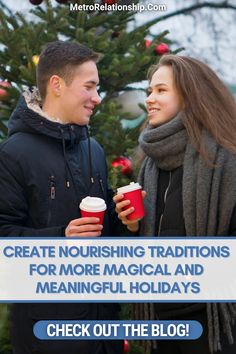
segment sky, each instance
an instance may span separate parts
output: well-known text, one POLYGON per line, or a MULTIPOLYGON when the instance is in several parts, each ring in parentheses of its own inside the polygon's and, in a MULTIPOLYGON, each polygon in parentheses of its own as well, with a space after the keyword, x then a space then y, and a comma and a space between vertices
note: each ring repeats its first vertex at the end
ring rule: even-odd
MULTIPOLYGON (((202 60, 211 66, 226 83, 232 84, 236 84, 236 69, 235 65, 236 61, 236 10, 222 10, 202 9, 195 12, 193 16, 189 15, 184 15, 173 17, 167 20, 163 21, 152 27, 152 35, 154 36, 164 30, 170 30, 168 38, 173 41, 172 49, 180 47, 186 47, 182 54, 185 55, 190 55, 202 60)), ((136 25, 144 23, 162 14, 166 14, 190 5, 197 2, 201 3, 205 0, 146 0, 146 3, 161 4, 166 5, 167 11, 163 12, 152 11, 140 13, 136 15, 136 25)), ((29 0, 9 0, 6 2, 3 0, 12 11, 20 11, 27 15, 29 14, 29 10, 35 7, 30 4, 29 0)), ((222 0, 208 0, 208 2, 222 2, 222 0)), ((53 4, 60 6, 55 0, 51 0, 53 4)), ((230 0, 233 4, 235 0, 230 0)))
MULTIPOLYGON (((185 47, 185 49, 181 54, 186 55, 190 55, 203 61, 212 67, 225 82, 236 84, 236 10, 214 10, 205 8, 194 12, 193 15, 182 15, 170 18, 152 27, 152 34, 154 35, 164 30, 170 30, 168 37, 176 44, 172 47, 185 47)), ((167 13, 172 12, 191 5, 197 2, 201 4, 205 0, 172 0, 162 1, 158 0, 158 4, 166 4, 167 8, 167 13)), ((145 14, 137 14, 137 22, 146 22, 145 14)), ((150 12, 146 14, 148 20, 155 18, 157 14, 150 12)), ((221 0, 207 1, 215 4, 223 1, 221 0)), ((235 0, 232 0, 231 3, 236 5, 235 0)))

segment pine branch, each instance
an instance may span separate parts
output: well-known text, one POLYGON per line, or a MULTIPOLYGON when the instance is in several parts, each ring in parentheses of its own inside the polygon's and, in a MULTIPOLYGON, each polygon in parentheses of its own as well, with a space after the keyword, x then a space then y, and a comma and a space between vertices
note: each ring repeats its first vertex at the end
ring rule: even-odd
POLYGON ((203 8, 221 9, 225 9, 236 10, 236 6, 235 6, 231 4, 227 2, 229 1, 223 1, 220 3, 213 3, 206 1, 207 2, 200 3, 184 8, 181 9, 162 16, 150 21, 145 23, 143 26, 148 27, 148 28, 156 23, 167 19, 173 17, 184 14, 187 14, 200 9, 203 8))
POLYGON ((14 17, 14 14, 13 13, 8 6, 4 4, 2 0, 0 0, 0 8, 2 8, 2 9, 7 11, 10 16, 14 17))

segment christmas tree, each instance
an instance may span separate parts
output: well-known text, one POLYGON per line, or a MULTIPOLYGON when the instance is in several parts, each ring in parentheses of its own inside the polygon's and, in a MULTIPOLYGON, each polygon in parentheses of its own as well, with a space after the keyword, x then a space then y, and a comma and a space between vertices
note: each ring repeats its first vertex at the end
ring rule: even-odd
MULTIPOLYGON (((4 139, 7 133, 7 121, 15 106, 20 93, 26 87, 35 85, 35 70, 39 54, 45 43, 59 39, 74 41, 84 44, 101 54, 101 59, 98 64, 100 79, 99 93, 103 99, 92 120, 91 129, 91 135, 95 137, 105 149, 112 184, 114 188, 128 182, 127 178, 135 178, 132 174, 133 170, 132 162, 128 159, 137 143, 139 128, 145 117, 145 111, 139 107, 139 103, 143 103, 145 94, 142 89, 131 91, 131 85, 146 79, 146 73, 149 66, 157 61, 158 57, 169 50, 170 41, 166 39, 167 31, 156 35, 152 41, 148 40, 149 30, 148 26, 134 27, 135 11, 122 11, 94 10, 90 7, 87 11, 80 11, 74 6, 79 4, 94 5, 96 1, 76 1, 70 5, 66 0, 56 0, 61 5, 55 6, 55 1, 43 0, 29 0, 30 10, 34 16, 34 20, 27 20, 22 13, 11 14, 7 13, 6 7, 0 9, 0 140, 4 139), (122 173, 113 167, 122 166, 122 173), (34 6, 30 4, 40 4, 44 6, 34 6)), ((109 5, 116 4, 116 0, 101 0, 101 5, 109 5)), ((139 4, 136 0, 133 4, 139 4)))

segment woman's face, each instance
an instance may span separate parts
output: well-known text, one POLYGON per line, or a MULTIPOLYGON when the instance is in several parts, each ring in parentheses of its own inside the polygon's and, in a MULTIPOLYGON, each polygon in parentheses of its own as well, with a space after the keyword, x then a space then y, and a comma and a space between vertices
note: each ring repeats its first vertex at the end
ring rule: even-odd
POLYGON ((176 116, 181 109, 181 101, 178 93, 175 87, 173 75, 172 68, 168 66, 161 66, 153 75, 150 83, 149 90, 150 93, 146 100, 146 105, 147 107, 149 124, 155 127, 163 124, 169 121, 176 116))

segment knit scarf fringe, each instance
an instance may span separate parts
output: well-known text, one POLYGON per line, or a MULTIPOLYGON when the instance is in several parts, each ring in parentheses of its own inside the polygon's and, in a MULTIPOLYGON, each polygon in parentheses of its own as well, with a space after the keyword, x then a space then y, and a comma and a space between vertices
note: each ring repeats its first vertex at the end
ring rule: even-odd
MULTIPOLYGON (((208 322, 208 336, 209 350, 211 354, 222 350, 221 342, 222 336, 222 331, 227 338, 229 343, 233 345, 234 341, 232 331, 232 327, 235 323, 236 315, 236 303, 207 303, 206 307, 208 322)), ((140 319, 145 321, 152 320, 158 320, 156 313, 155 315, 154 304, 152 303, 136 303, 132 305, 132 319, 141 321, 140 319)), ((142 354, 149 354, 152 347, 154 349, 158 348, 158 340, 141 340, 137 342, 142 348, 142 354)))

